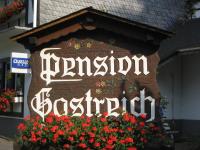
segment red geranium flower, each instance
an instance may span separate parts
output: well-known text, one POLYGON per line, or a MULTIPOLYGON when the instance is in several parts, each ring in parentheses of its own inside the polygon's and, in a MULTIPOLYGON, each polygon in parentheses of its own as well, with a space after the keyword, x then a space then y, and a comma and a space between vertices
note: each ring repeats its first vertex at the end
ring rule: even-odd
POLYGON ((146 119, 147 115, 146 114, 142 114, 140 116, 142 119, 146 119))
POLYGON ((122 144, 126 143, 125 142, 125 140, 120 140, 119 142, 122 144))
POLYGON ((36 136, 34 132, 31 132, 31 141, 34 143, 38 142, 37 141, 36 136))
POLYGON ((92 127, 93 132, 94 131, 97 131, 97 128, 96 127, 92 127))
POLYGON ((28 115, 24 117, 24 119, 25 121, 30 120, 30 115, 28 115))
POLYGON ((105 118, 100 118, 101 123, 102 122, 106 122, 108 120, 105 118))
POLYGON ((58 139, 59 135, 58 134, 54 134, 53 138, 53 142, 56 143, 58 139))
POLYGON ((117 137, 112 135, 108 137, 111 139, 109 140, 116 141, 117 141, 117 137))
POLYGON ((100 147, 100 143, 98 142, 97 142, 93 145, 96 147, 100 147))
POLYGON ((22 131, 26 130, 26 125, 25 127, 24 123, 20 123, 17 128, 18 130, 22 131))
POLYGON ((127 113, 125 113, 123 117, 124 121, 129 121, 129 114, 127 113))
POLYGON ((64 135, 64 131, 62 130, 58 130, 57 134, 60 135, 64 135))
POLYGON ((68 144, 64 144, 63 147, 65 149, 69 149, 70 147, 70 145, 68 144))
POLYGON ((92 138, 96 137, 95 136, 95 134, 91 132, 88 132, 89 136, 92 138))
POLYGON ((130 137, 129 137, 125 139, 125 142, 129 143, 133 143, 135 141, 130 137))
POLYGON ((22 137, 23 142, 24 141, 28 140, 27 139, 27 138, 24 134, 22 137))
POLYGON ((127 128, 128 131, 132 131, 132 128, 130 127, 127 128))
POLYGON ((87 123, 82 123, 82 126, 83 128, 88 127, 91 125, 87 123))
POLYGON ((77 135, 77 131, 75 130, 74 130, 68 134, 72 135, 77 135))
POLYGON ((40 130, 37 132, 35 133, 40 136, 42 133, 42 131, 40 130))
POLYGON ((140 122, 139 124, 142 128, 143 126, 144 128, 145 124, 144 122, 140 122))
POLYGON ((48 117, 44 120, 48 123, 51 124, 53 122, 53 118, 52 117, 48 117))
POLYGON ((103 128, 104 132, 109 133, 110 133, 110 131, 109 126, 106 126, 103 128))
POLYGON ((137 148, 135 147, 128 147, 127 150, 137 150, 137 148))
POLYGON ((130 122, 133 124, 135 124, 137 121, 135 117, 133 116, 130 117, 130 122))
POLYGON ((86 122, 89 123, 91 122, 91 118, 89 117, 87 117, 86 122))
POLYGON ((84 139, 84 137, 82 136, 78 139, 81 141, 85 140, 84 139))
POLYGON ((81 148, 86 148, 87 147, 85 143, 80 143, 78 146, 81 148))
POLYGON ((107 144, 112 145, 113 144, 113 140, 109 140, 108 139, 107 144))
POLYGON ((147 143, 147 139, 145 138, 140 138, 141 142, 147 143))
POLYGON ((51 128, 51 132, 55 133, 56 131, 59 127, 58 126, 54 126, 51 128))
POLYGON ((46 144, 47 141, 45 137, 44 140, 43 138, 41 142, 43 143, 41 144, 46 144))
POLYGON ((102 142, 103 141, 105 141, 107 140, 103 137, 101 137, 102 142))
POLYGON ((90 138, 89 141, 89 143, 94 143, 94 138, 90 138))
POLYGON ((74 138, 70 136, 71 137, 68 137, 69 142, 70 141, 74 141, 74 138))
POLYGON ((146 134, 146 131, 145 130, 141 130, 141 134, 144 134, 142 135, 146 134))
POLYGON ((109 149, 113 149, 114 146, 110 145, 106 145, 106 147, 104 148, 109 149))
POLYGON ((109 116, 108 115, 108 112, 104 112, 103 115, 105 117, 109 116))

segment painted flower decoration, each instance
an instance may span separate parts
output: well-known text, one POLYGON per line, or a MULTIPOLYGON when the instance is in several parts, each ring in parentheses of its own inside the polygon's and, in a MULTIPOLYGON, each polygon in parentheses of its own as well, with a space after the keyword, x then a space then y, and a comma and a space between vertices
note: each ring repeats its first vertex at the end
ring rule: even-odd
POLYGON ((91 48, 92 45, 89 41, 86 45, 87 48, 91 48))
POLYGON ((102 90, 100 89, 96 89, 96 93, 99 94, 103 93, 102 92, 102 90))
POLYGON ((101 86, 104 87, 106 86, 106 82, 105 81, 101 81, 101 86))
POLYGON ((77 42, 74 46, 74 47, 76 50, 80 49, 81 45, 78 43, 77 42))
POLYGON ((97 87, 101 87, 101 82, 99 81, 97 81, 96 84, 97 87))

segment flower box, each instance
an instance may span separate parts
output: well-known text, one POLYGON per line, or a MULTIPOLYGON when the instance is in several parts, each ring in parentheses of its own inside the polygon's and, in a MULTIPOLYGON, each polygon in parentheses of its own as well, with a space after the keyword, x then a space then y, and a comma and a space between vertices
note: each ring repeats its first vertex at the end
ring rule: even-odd
POLYGON ((12 102, 15 103, 22 103, 23 101, 23 97, 21 96, 16 96, 18 97, 14 97, 12 102))

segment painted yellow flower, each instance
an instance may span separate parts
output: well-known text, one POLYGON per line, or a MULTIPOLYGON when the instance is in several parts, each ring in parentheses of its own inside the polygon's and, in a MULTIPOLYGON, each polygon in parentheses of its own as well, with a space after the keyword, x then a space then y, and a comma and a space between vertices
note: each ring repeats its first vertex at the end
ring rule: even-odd
POLYGON ((103 93, 102 92, 102 90, 100 89, 96 89, 96 93, 99 94, 103 93))
POLYGON ((101 81, 101 86, 104 87, 106 86, 106 82, 105 81, 101 81))
POLYGON ((86 45, 87 48, 91 48, 92 45, 89 41, 86 45))
POLYGON ((75 49, 80 49, 81 45, 78 43, 77 42, 74 46, 75 49))

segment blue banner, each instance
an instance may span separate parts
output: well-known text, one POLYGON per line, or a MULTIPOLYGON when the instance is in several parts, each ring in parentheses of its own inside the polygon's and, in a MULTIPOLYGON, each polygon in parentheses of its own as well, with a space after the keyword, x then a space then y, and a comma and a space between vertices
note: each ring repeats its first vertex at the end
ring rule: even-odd
POLYGON ((14 58, 13 56, 12 61, 12 68, 25 69, 30 69, 30 65, 29 62, 30 58, 14 58))

